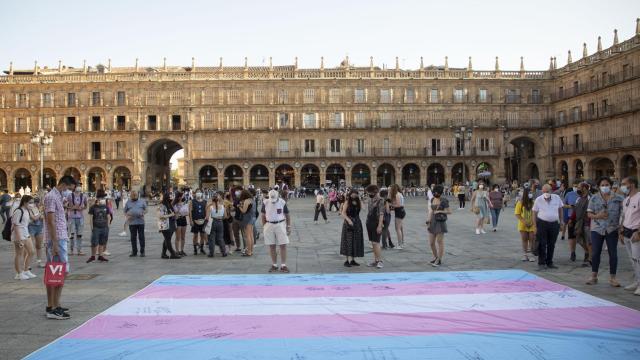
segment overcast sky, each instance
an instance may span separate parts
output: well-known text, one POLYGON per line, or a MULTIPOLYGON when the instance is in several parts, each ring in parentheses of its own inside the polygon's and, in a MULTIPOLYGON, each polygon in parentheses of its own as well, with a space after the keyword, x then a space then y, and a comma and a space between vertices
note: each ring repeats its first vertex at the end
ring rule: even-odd
POLYGON ((586 41, 590 54, 596 49, 597 36, 602 35, 604 48, 611 46, 614 28, 618 28, 620 41, 634 35, 636 17, 640 16, 640 0, 471 1, 467 0, 449 1, 406 0, 240 1, 147 0, 64 1, 4 0, 0 9, 0 67, 7 70, 9 61, 14 61, 14 68, 31 69, 36 58, 41 66, 56 67, 59 58, 67 65, 80 67, 84 58, 90 66, 105 62, 111 57, 113 66, 133 66, 136 57, 140 57, 140 65, 160 65, 165 55, 170 65, 190 66, 193 55, 197 64, 217 65, 221 55, 227 65, 242 65, 247 55, 250 65, 266 64, 271 55, 275 64, 291 64, 297 55, 300 67, 319 67, 320 57, 325 56, 325 66, 336 66, 347 54, 353 64, 367 66, 371 55, 377 65, 395 66, 395 55, 404 68, 418 68, 421 55, 425 64, 442 64, 448 54, 450 67, 466 67, 470 55, 475 69, 493 69, 495 56, 500 56, 501 69, 519 70, 519 57, 524 56, 526 69, 543 70, 548 68, 550 56, 558 56, 558 66, 565 66, 568 48, 572 50, 574 61, 582 57, 582 43, 586 41))

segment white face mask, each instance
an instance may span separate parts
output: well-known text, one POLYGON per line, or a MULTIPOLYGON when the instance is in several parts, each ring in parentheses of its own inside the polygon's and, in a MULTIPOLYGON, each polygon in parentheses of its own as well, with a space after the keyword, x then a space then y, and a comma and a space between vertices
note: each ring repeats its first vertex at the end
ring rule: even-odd
POLYGON ((202 198, 203 194, 200 192, 196 192, 196 194, 195 194, 198 199, 202 198))
POLYGON ((98 205, 106 205, 106 201, 105 199, 102 199, 98 200, 98 205))
POLYGON ((572 188, 574 192, 577 192, 577 187, 574 187, 572 188))
POLYGON ((484 187, 485 186, 481 184, 477 187, 482 190, 484 187))
POLYGON ((235 193, 235 197, 240 197, 241 192, 240 191, 236 191, 235 193))
POLYGON ((81 192, 81 188, 80 187, 76 187, 75 190, 76 193, 80 193, 81 192))
POLYGON ((609 186, 602 186, 601 185, 600 190, 603 194, 609 194, 611 189, 610 188, 609 186))
POLYGON ((625 194, 627 194, 631 191, 630 190, 626 185, 622 185, 620 188, 620 191, 625 194))
POLYGON ((551 193, 544 193, 543 195, 545 199, 547 199, 551 198, 551 193))
POLYGON ((529 193, 528 196, 529 199, 533 199, 534 195, 531 193, 529 193))

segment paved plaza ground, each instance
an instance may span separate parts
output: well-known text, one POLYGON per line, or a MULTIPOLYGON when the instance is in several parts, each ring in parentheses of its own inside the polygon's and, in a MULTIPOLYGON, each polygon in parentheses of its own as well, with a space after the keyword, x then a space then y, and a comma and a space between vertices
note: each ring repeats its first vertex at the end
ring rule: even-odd
MULTIPOLYGON (((202 255, 194 256, 188 251, 189 257, 178 260, 160 260, 162 239, 155 229, 155 208, 152 207, 147 220, 147 258, 129 258, 130 246, 129 239, 116 235, 122 230, 123 218, 121 211, 116 215, 109 242, 110 262, 85 264, 87 257, 71 257, 72 275, 65 285, 62 305, 71 308, 72 319, 65 321, 46 320, 44 313, 46 302, 41 269, 33 270, 40 278, 27 281, 13 281, 13 250, 11 244, 3 241, 0 247, 0 281, 0 359, 18 359, 54 340, 165 274, 263 274, 269 269, 270 261, 262 241, 258 241, 253 258, 245 258, 236 254, 226 258, 218 256, 212 259, 202 255)), ((557 240, 556 263, 560 269, 537 272, 535 263, 522 263, 520 242, 512 206, 502 213, 498 232, 475 236, 473 225, 474 215, 467 210, 456 210, 449 218, 449 233, 445 239, 446 253, 442 267, 436 269, 427 264, 432 257, 428 248, 425 221, 426 204, 423 198, 408 198, 406 207, 408 215, 405 220, 406 246, 404 250, 388 250, 383 252, 386 267, 382 270, 364 267, 344 268, 339 253, 340 234, 342 222, 337 213, 329 213, 330 224, 313 224, 313 198, 291 200, 289 205, 292 213, 293 229, 287 264, 293 273, 313 273, 425 271, 443 271, 497 269, 521 269, 532 272, 547 279, 640 311, 640 298, 619 288, 612 288, 607 284, 608 258, 603 255, 601 283, 595 286, 584 285, 590 270, 569 261, 568 242, 557 240)), ((631 279, 630 261, 624 247, 619 247, 619 280, 626 285, 631 279)), ((364 262, 371 259, 371 249, 367 247, 364 262)), ((85 252, 89 253, 89 241, 85 240, 85 252)), ((578 249, 578 260, 584 254, 578 249)), ((86 226, 85 239, 90 237, 86 226)), ((188 240, 188 250, 192 249, 188 240)))

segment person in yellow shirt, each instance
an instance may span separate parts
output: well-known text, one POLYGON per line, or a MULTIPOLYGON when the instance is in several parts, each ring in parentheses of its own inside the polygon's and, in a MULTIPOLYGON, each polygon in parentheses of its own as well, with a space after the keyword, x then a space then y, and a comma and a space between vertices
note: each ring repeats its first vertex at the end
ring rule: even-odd
POLYGON ((523 252, 522 261, 536 262, 535 256, 533 253, 533 249, 535 249, 535 234, 536 228, 532 209, 534 201, 532 192, 531 194, 528 188, 524 188, 521 199, 516 204, 514 214, 518 220, 518 224, 517 228, 521 235, 522 246, 523 252))

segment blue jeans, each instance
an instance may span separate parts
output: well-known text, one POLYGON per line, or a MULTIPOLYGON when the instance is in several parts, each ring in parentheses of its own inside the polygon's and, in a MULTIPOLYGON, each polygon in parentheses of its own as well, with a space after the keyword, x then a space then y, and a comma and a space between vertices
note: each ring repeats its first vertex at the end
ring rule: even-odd
POLYGON ((491 209, 492 222, 493 228, 496 228, 498 223, 500 212, 501 212, 501 208, 491 208, 490 211, 491 209))
POLYGON ((618 233, 614 231, 605 235, 600 235, 599 233, 592 231, 591 233, 592 255, 592 273, 598 273, 603 245, 606 241, 609 256, 610 274, 612 275, 616 275, 617 269, 617 251, 618 233))

